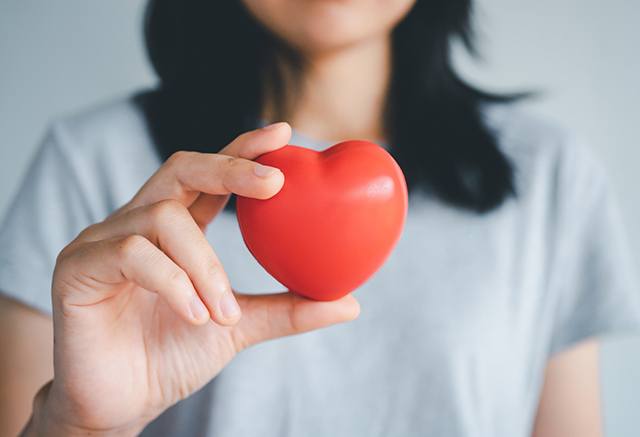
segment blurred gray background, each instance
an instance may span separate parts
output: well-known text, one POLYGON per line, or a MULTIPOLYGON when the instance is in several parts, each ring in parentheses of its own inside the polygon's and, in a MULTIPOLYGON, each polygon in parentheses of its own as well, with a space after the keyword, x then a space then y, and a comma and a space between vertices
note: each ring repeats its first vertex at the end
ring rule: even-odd
MULTIPOLYGON (((640 2, 627 0, 540 0, 533 2, 517 2, 509 0, 477 0, 477 15, 483 62, 472 61, 458 50, 456 62, 464 77, 491 90, 504 91, 531 89, 544 91, 544 97, 528 104, 531 110, 558 120, 586 139, 608 168, 616 188, 625 217, 631 246, 640 272, 640 212, 640 90, 640 30, 640 2)), ((61 2, 26 0, 0 0, 0 209, 2 215, 47 125, 51 119, 108 99, 125 96, 134 90, 155 83, 146 61, 140 33, 143 0, 118 0, 102 1, 68 0, 61 2)), ((640 436, 640 338, 618 338, 606 341, 603 351, 603 380, 607 437, 640 436)))

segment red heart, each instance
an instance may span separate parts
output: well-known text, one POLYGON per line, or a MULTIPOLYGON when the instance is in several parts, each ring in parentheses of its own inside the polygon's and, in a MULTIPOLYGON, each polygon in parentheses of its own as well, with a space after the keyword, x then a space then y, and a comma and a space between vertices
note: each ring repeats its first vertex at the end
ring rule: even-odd
POLYGON ((380 268, 399 239, 406 219, 408 200, 405 179, 399 166, 385 149, 371 142, 354 140, 339 143, 322 152, 290 145, 258 157, 257 162, 279 168, 285 176, 284 187, 273 197, 264 201, 239 196, 237 200, 237 216, 245 244, 256 259, 271 275, 293 292, 315 300, 335 300, 354 290, 380 268))

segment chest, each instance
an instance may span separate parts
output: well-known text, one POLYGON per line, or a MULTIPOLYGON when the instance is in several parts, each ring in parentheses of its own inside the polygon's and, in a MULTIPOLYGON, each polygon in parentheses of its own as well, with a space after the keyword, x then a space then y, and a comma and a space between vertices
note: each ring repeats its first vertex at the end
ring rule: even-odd
MULTIPOLYGON (((356 322, 321 333, 309 334, 317 344, 315 348, 344 349, 347 354, 359 349, 357 345, 366 345, 371 359, 382 359, 389 354, 399 355, 411 341, 413 353, 423 351, 430 359, 439 354, 448 355, 457 350, 469 351, 481 344, 486 349, 490 344, 505 345, 510 341, 509 337, 531 328, 540 313, 545 282, 544 241, 542 228, 522 222, 521 216, 508 212, 485 216, 470 215, 432 205, 420 205, 410 210, 404 232, 396 248, 382 268, 354 293, 362 305, 362 314, 356 322)), ((244 245, 234 215, 226 214, 217 218, 209 230, 209 236, 236 290, 245 293, 275 292, 285 290, 254 259, 244 245)))

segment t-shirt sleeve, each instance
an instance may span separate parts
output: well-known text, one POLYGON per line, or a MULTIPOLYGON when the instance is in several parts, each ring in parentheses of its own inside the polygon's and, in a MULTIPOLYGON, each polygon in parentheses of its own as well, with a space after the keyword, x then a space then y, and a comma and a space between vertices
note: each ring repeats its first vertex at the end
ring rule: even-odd
POLYGON ((562 205, 555 238, 556 246, 553 257, 552 277, 550 283, 551 293, 556 299, 554 324, 550 344, 550 353, 555 354, 587 338, 622 333, 640 332, 640 292, 627 237, 616 196, 600 163, 588 149, 578 145, 570 148, 560 169, 558 179, 559 184, 558 201, 562 205))
POLYGON ((83 229, 95 221, 82 182, 70 156, 66 151, 63 127, 55 123, 47 132, 13 200, 10 204, 0 228, 0 294, 4 295, 46 313, 51 313, 50 287, 57 254, 65 246, 83 229))

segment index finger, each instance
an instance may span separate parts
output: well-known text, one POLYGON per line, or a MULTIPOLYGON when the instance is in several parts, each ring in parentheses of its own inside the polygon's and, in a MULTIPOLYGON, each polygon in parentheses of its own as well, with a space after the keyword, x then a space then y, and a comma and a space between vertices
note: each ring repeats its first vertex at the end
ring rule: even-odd
POLYGON ((177 152, 148 180, 134 197, 123 209, 124 211, 165 200, 177 200, 186 207, 190 207, 202 193, 223 199, 231 193, 243 195, 250 197, 267 198, 275 194, 282 186, 284 178, 281 172, 251 161, 264 153, 281 148, 288 143, 291 136, 291 128, 287 123, 281 122, 241 134, 218 153, 177 152))

